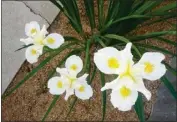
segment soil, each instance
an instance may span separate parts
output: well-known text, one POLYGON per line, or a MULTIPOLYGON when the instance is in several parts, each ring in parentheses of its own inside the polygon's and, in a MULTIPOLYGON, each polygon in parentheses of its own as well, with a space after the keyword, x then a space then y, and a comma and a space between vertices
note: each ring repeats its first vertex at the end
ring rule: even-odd
MULTIPOLYGON (((45 86, 47 82, 49 72, 56 67, 59 62, 71 49, 68 49, 58 55, 43 68, 31 78, 25 82, 25 83, 2 102, 2 118, 7 121, 41 121, 45 113, 50 105, 52 101, 54 96, 49 93, 45 86)), ((69 110, 69 107, 75 96, 71 96, 68 101, 65 101, 63 97, 64 95, 61 96, 52 110, 46 119, 46 121, 66 121, 64 120, 73 121, 100 121, 102 117, 101 102, 101 93, 100 88, 101 90, 100 77, 98 71, 92 83, 92 85, 94 92, 93 97, 89 100, 84 101, 80 100, 77 100, 76 104, 73 109, 69 117, 66 120, 65 118, 69 110)), ((117 109, 114 109, 110 102, 110 90, 107 93, 107 102, 106 115, 105 120, 110 121, 138 121, 137 115, 133 109, 131 111, 125 112, 118 111, 117 109)), ((63 35, 71 35, 80 38, 78 34, 73 30, 68 21, 66 17, 61 12, 51 25, 48 30, 50 33, 55 32, 59 33, 63 35)), ((24 78, 27 73, 28 73, 35 67, 44 59, 50 54, 46 54, 40 58, 39 62, 32 65, 25 61, 22 65, 18 72, 7 89, 6 92, 15 86, 18 82, 24 78)), ((152 95, 152 99, 148 102, 145 98, 145 107, 144 105, 146 119, 149 117, 152 109, 152 106, 155 102, 157 89, 160 83, 159 81, 150 82, 145 80, 146 87, 151 91, 152 95)), ((170 29, 171 26, 166 22, 162 22, 164 23, 160 23, 150 26, 145 26, 138 29, 134 34, 143 34, 148 32, 159 31, 170 29)), ((82 5, 82 0, 79 4, 79 8, 82 18, 82 24, 85 32, 90 33, 90 29, 88 21, 85 16, 85 12, 82 5)), ((176 52, 174 47, 158 41, 149 39, 145 42, 151 44, 160 46, 174 52, 176 52)), ((170 40, 176 41, 174 36, 167 36, 170 40)), ((168 61, 170 57, 167 55, 166 61, 168 61)), ((175 20, 170 20, 171 22, 175 22, 175 20)))

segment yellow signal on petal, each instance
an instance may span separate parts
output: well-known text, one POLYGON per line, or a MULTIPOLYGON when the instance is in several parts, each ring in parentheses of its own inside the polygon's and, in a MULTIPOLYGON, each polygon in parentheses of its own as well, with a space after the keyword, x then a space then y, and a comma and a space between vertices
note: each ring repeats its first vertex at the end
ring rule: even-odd
POLYGON ((38 52, 34 49, 32 49, 31 52, 32 55, 36 55, 37 53, 38 52))
POLYGON ((56 41, 52 38, 50 36, 47 40, 48 43, 50 44, 54 44, 55 42, 56 41))
POLYGON ((57 82, 57 87, 60 88, 64 87, 63 86, 63 83, 60 81, 57 82))
POLYGON ((111 68, 119 68, 119 63, 117 59, 113 57, 112 57, 108 59, 108 66, 111 68))
POLYGON ((70 66, 70 69, 76 71, 77 69, 77 65, 74 64, 70 66))
POLYGON ((37 33, 37 31, 34 27, 32 30, 31 28, 31 34, 37 33))
POLYGON ((84 92, 85 88, 84 86, 80 86, 79 90, 80 92, 84 92))
POLYGON ((130 89, 125 87, 124 85, 121 89, 120 87, 120 92, 123 97, 127 97, 131 94, 131 90, 130 89))
POLYGON ((149 62, 145 62, 144 64, 145 66, 144 71, 147 73, 152 73, 154 70, 154 65, 149 62))

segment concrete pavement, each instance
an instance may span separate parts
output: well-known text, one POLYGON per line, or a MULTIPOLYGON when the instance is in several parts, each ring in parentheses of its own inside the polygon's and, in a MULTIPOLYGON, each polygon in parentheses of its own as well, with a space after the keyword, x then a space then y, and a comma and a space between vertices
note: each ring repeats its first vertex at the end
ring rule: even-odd
MULTIPOLYGON (((176 114, 177 106, 175 98, 174 98, 164 84, 162 83, 159 88, 157 92, 157 98, 156 102, 153 106, 153 109, 150 117, 148 121, 150 122, 153 121, 166 121, 175 122, 177 118, 176 119, 176 114)), ((176 84, 177 80, 176 82, 176 76, 169 71, 167 71, 166 76, 169 81, 173 81, 172 83, 176 90, 176 84)), ((170 63, 171 66, 176 69, 176 58, 173 58, 170 63)))
POLYGON ((20 48, 23 44, 24 43, 20 42, 20 38, 22 38, 26 37, 24 31, 25 24, 31 21, 38 21, 41 26, 44 24, 48 27, 52 22, 60 10, 49 1, 2 1, 2 93, 3 93, 17 72, 23 62, 24 62, 25 58, 25 50, 17 51, 19 52, 13 52, 17 49, 20 48))

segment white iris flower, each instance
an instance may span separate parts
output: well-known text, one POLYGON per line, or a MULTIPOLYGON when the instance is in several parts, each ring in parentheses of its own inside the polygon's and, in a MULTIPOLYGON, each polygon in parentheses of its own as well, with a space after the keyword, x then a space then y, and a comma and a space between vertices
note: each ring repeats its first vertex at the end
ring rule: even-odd
POLYGON ((47 46, 52 49, 55 49, 59 47, 64 43, 64 39, 62 35, 55 33, 50 34, 47 36, 46 36, 48 33, 44 24, 41 30, 39 25, 36 21, 32 21, 32 22, 26 24, 25 26, 25 30, 26 36, 28 36, 29 37, 25 39, 21 39, 19 40, 25 43, 25 45, 33 44, 33 45, 27 48, 26 53, 26 58, 29 63, 34 63, 38 61, 38 57, 41 55, 42 55, 44 45, 45 46, 47 46))
POLYGON ((81 71, 83 67, 83 63, 80 57, 75 55, 72 55, 66 60, 65 65, 66 68, 57 68, 56 70, 59 74, 60 72, 60 77, 56 76, 52 78, 48 81, 48 88, 50 89, 49 92, 54 95, 58 95, 63 94, 66 90, 65 100, 66 100, 72 95, 75 93, 75 95, 79 98, 83 100, 89 99, 93 94, 93 92, 91 86, 87 84, 86 77, 87 79, 88 74, 84 74, 83 76, 79 77, 77 77, 77 74, 81 71))
POLYGON ((165 74, 166 70, 165 66, 160 62, 166 57, 163 54, 159 53, 151 52, 145 53, 137 64, 134 64, 133 57, 131 50, 132 43, 128 43, 123 51, 119 51, 115 48, 111 47, 107 47, 99 50, 99 51, 94 54, 94 61, 96 65, 100 71, 106 74, 117 74, 118 76, 117 78, 109 83, 106 83, 104 87, 100 90, 103 91, 108 89, 112 89, 111 97, 111 101, 114 107, 117 108, 122 111, 126 111, 130 110, 133 105, 134 105, 136 101, 138 96, 138 92, 140 92, 144 94, 149 101, 151 97, 151 95, 150 91, 146 89, 143 82, 143 78, 145 78, 151 80, 156 80, 163 76, 165 74))

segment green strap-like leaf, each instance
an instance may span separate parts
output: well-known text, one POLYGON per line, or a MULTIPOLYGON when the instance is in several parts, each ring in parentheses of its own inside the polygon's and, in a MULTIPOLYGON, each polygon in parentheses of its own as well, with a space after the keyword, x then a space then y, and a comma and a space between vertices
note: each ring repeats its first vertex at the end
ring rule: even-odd
POLYGON ((109 5, 107 14, 105 22, 106 25, 112 22, 115 18, 117 14, 119 9, 120 1, 118 0, 109 0, 109 5))
POLYGON ((162 52, 166 54, 173 55, 171 56, 175 56, 177 55, 163 48, 158 47, 156 46, 144 44, 137 43, 134 45, 146 48, 151 49, 162 52))
POLYGON ((102 41, 103 40, 98 37, 95 37, 94 39, 96 43, 99 43, 102 47, 106 47, 106 44, 102 41))
POLYGON ((138 98, 134 106, 136 112, 140 121, 143 122, 145 122, 144 111, 144 107, 142 97, 142 96, 139 92, 138 98))
POLYGON ((75 15, 79 25, 82 31, 83 31, 82 28, 82 26, 80 18, 79 9, 78 10, 77 2, 76 1, 78 0, 71 0, 73 1, 69 0, 68 1, 68 3, 66 4, 72 3, 74 10, 75 15))
POLYGON ((93 72, 91 76, 89 81, 88 82, 89 86, 91 84, 94 78, 96 73, 97 68, 94 64, 93 71, 93 72))
POLYGON ((132 15, 124 17, 123 17, 112 22, 112 24, 115 24, 119 22, 124 20, 133 19, 134 17, 134 19, 147 18, 151 18, 151 16, 141 15, 132 15))
MULTIPOLYGON (((118 40, 123 42, 126 43, 131 42, 129 40, 122 36, 120 36, 112 34, 108 34, 103 37, 105 37, 118 40)), ((141 56, 141 54, 134 44, 132 46, 133 48, 139 56, 140 58, 141 56)))
POLYGON ((167 39, 160 37, 156 37, 157 40, 165 42, 174 46, 176 46, 177 44, 177 43, 168 39, 167 39))
POLYGON ((104 45, 110 46, 110 43, 114 41, 110 41, 113 39, 102 37, 104 36, 100 36, 100 39, 106 44, 104 45))
POLYGON ((83 37, 84 37, 84 32, 83 32, 81 23, 78 9, 77 5, 75 0, 50 0, 53 4, 57 6, 63 13, 64 11, 64 13, 67 17, 69 19, 70 23, 72 26, 76 31, 78 33, 83 37), (59 4, 61 3, 63 6, 63 7, 59 4))
POLYGON ((90 56, 89 52, 91 41, 89 40, 91 39, 87 40, 86 45, 85 57, 85 61, 83 69, 84 73, 86 71, 88 67, 87 67, 90 62, 89 61, 89 54, 90 56))
POLYGON ((147 1, 137 9, 134 13, 135 14, 142 14, 146 12, 148 12, 154 8, 156 6, 160 4, 163 0, 159 0, 155 1, 147 1))
POLYGON ((71 0, 67 0, 71 3, 73 3, 72 4, 74 9, 75 11, 74 10, 77 20, 78 18, 79 23, 81 23, 79 11, 77 4, 77 1, 76 3, 77 0, 72 0, 73 1, 71 2, 71 0))
MULTIPOLYGON (((69 16, 77 22, 80 22, 77 20, 80 18, 77 18, 77 10, 76 12, 73 2, 74 1, 76 0, 59 0, 62 4, 63 6, 64 11, 66 14, 66 11, 68 15, 71 15, 69 16)), ((78 24, 79 23, 77 23, 77 24, 78 24)), ((57 1, 57 0, 56 0, 56 1, 57 1)))
POLYGON ((91 41, 89 40, 88 39, 86 43, 85 56, 85 63, 83 64, 85 64, 83 69, 84 73, 86 71, 88 67, 87 67, 89 63, 89 56, 90 54, 89 53, 91 41))
POLYGON ((119 9, 115 19, 116 19, 127 16, 130 14, 134 1, 135 0, 119 0, 120 2, 119 9))
POLYGON ((95 27, 95 21, 94 8, 94 1, 92 0, 84 0, 85 7, 87 16, 88 16, 90 24, 92 31, 95 27))
POLYGON ((164 76, 160 79, 168 89, 174 98, 177 99, 177 93, 174 88, 171 82, 164 76))
POLYGON ((75 37, 69 36, 64 36, 65 41, 69 41, 79 43, 77 44, 81 46, 84 47, 84 42, 80 40, 75 37))
POLYGON ((67 114, 66 119, 67 119, 75 105, 78 99, 79 98, 75 97, 71 105, 68 113, 67 114))
POLYGON ((68 36, 64 36, 65 41, 73 41, 80 42, 82 41, 76 38, 77 37, 68 36))
POLYGON ((104 5, 104 1, 102 0, 97 0, 98 8, 98 17, 99 25, 99 29, 101 29, 103 25, 104 21, 104 11, 103 13, 104 5))
MULTIPOLYGON (((104 91, 102 91, 102 121, 104 121, 106 112, 106 90, 104 91)), ((102 88, 105 84, 105 78, 104 74, 100 72, 101 84, 102 88)))
POLYGON ((35 68, 29 73, 25 76, 23 80, 22 80, 13 88, 7 93, 5 93, 2 97, 2 99, 4 99, 8 96, 10 95, 18 88, 26 81, 33 76, 35 76, 33 75, 37 72, 44 66, 52 59, 59 53, 64 50, 68 47, 72 46, 73 44, 74 46, 74 43, 70 43, 68 44, 67 44, 63 46, 56 50, 56 52, 48 57, 44 60, 35 68))
POLYGON ((131 13, 133 13, 142 6, 145 2, 145 0, 137 0, 139 1, 135 1, 132 7, 131 13))
POLYGON ((168 4, 157 9, 152 12, 151 14, 162 13, 166 11, 168 11, 172 9, 175 9, 177 6, 176 2, 175 2, 168 4))
POLYGON ((102 47, 106 47, 106 44, 101 40, 98 41, 102 47))
POLYGON ((76 16, 73 12, 74 11, 73 4, 71 8, 71 5, 72 3, 67 4, 67 2, 71 2, 70 1, 56 0, 50 0, 53 4, 57 6, 63 13, 64 11, 64 13, 68 18, 70 22, 70 23, 72 26, 76 31, 77 32, 80 34, 82 34, 82 28, 80 22, 79 24, 76 16), (62 2, 63 7, 60 5, 62 2), (70 10, 71 9, 73 10, 70 10))
POLYGON ((102 30, 100 31, 102 32, 109 28, 111 25, 116 24, 122 21, 132 19, 136 19, 147 18, 151 18, 151 16, 141 15, 132 15, 124 17, 123 17, 116 20, 110 23, 106 24, 102 30))
POLYGON ((59 1, 55 0, 50 0, 51 2, 63 12, 64 12, 64 10, 62 6, 60 5, 59 1))
POLYGON ((171 71, 176 77, 177 75, 177 71, 164 61, 162 62, 166 67, 169 71, 171 71))
POLYGON ((24 45, 20 48, 14 51, 16 52, 26 48, 33 45, 34 44, 30 44, 28 45, 24 45))
POLYGON ((164 16, 158 18, 160 19, 156 19, 146 23, 147 24, 143 24, 142 27, 144 26, 148 26, 159 22, 165 21, 165 23, 168 19, 177 17, 177 14, 175 12, 171 13, 173 12, 169 13, 169 15, 164 16))
MULTIPOLYGON (((114 16, 114 20, 112 21, 117 20, 121 18, 129 15, 131 11, 134 0, 113 0, 115 1, 119 2, 118 1, 120 2, 116 4, 119 4, 117 9, 116 11, 116 15, 114 16)), ((127 32, 127 30, 129 30, 130 25, 132 25, 133 24, 131 20, 131 22, 131 24, 129 24, 130 22, 124 21, 121 22, 116 24, 114 24, 108 28, 104 33, 103 31, 103 34, 108 33, 120 34, 121 33, 127 32)))
POLYGON ((128 37, 128 39, 132 42, 134 42, 147 39, 150 38, 152 38, 165 35, 169 34, 174 35, 176 34, 176 31, 162 31, 160 32, 154 32, 142 35, 132 36, 134 37, 128 37))
POLYGON ((174 29, 175 30, 177 26, 177 23, 166 21, 168 23, 168 25, 169 23, 173 30, 174 29))
POLYGON ((53 100, 49 107, 42 120, 42 122, 44 122, 46 118, 56 103, 60 96, 59 95, 55 95, 57 96, 54 96, 53 100))

